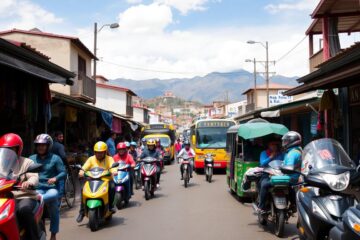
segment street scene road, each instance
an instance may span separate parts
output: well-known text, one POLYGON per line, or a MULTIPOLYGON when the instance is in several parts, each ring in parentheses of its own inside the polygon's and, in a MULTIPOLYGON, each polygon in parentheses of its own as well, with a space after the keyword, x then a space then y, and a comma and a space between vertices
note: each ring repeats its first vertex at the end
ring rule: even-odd
MULTIPOLYGON (((110 223, 106 223, 96 232, 91 232, 87 225, 86 217, 80 225, 75 222, 78 212, 78 206, 71 210, 64 208, 62 212, 59 239, 99 239, 103 240, 118 239, 134 239, 165 240, 202 239, 215 240, 240 239, 265 240, 278 239, 272 232, 271 226, 264 228, 259 227, 250 204, 242 204, 233 196, 229 193, 226 184, 226 174, 216 174, 212 183, 206 183, 204 175, 195 174, 188 188, 184 188, 183 184, 180 180, 179 165, 174 164, 165 168, 161 183, 161 189, 156 193, 156 198, 146 201, 142 190, 136 190, 129 207, 117 212, 110 223)), ((285 228, 285 239, 297 239, 295 223, 296 218, 292 218, 285 228)))

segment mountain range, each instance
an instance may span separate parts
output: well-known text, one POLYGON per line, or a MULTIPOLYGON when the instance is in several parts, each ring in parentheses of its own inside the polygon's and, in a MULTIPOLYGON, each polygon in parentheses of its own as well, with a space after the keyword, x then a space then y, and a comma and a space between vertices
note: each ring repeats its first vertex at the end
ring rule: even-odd
MULTIPOLYGON (((228 99, 230 102, 234 102, 242 100, 245 98, 242 94, 245 90, 254 86, 253 73, 243 70, 228 72, 224 73, 214 72, 206 75, 202 77, 198 76, 191 78, 175 78, 163 80, 158 79, 140 80, 133 80, 120 78, 112 80, 110 80, 110 84, 128 88, 144 99, 149 99, 163 95, 165 91, 170 90, 178 97, 192 101, 198 101, 202 103, 210 103, 217 100, 224 100, 228 99)), ((297 77, 286 77, 277 75, 271 77, 270 81, 276 83, 288 85, 292 86, 296 86, 296 81, 297 77)), ((264 84, 266 80, 261 76, 257 76, 257 84, 264 84)))

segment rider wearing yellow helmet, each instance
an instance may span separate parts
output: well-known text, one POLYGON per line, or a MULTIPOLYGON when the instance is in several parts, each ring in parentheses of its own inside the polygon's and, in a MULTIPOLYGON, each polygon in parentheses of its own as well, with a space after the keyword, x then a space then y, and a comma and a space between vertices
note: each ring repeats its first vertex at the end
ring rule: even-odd
MULTIPOLYGON (((83 177, 84 175, 84 171, 88 171, 93 168, 98 167, 105 169, 110 169, 113 164, 114 163, 114 159, 110 156, 107 154, 108 148, 107 144, 105 142, 99 141, 94 146, 94 156, 89 157, 85 163, 82 167, 82 169, 84 169, 79 172, 79 177, 83 177)), ((113 205, 114 200, 115 188, 114 182, 112 180, 112 176, 108 176, 109 182, 109 203, 110 201, 109 207, 110 211, 114 212, 116 211, 113 205)), ((81 201, 81 205, 78 218, 77 217, 77 222, 79 223, 83 220, 84 216, 84 207, 82 202, 81 201)), ((117 172, 117 169, 111 169, 111 172, 114 176, 117 172)))
MULTIPOLYGON (((144 149, 144 150, 141 155, 140 158, 141 159, 148 157, 157 158, 155 159, 160 159, 161 155, 161 154, 156 148, 156 141, 153 139, 148 139, 146 145, 147 145, 147 149, 144 149)), ((160 178, 161 174, 161 170, 159 164, 157 166, 157 187, 159 187, 160 178)))

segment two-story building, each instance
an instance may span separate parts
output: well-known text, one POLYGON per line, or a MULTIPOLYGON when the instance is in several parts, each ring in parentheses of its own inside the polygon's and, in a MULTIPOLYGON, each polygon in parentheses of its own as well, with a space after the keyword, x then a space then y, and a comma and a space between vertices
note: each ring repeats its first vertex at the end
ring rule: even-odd
POLYGON ((44 53, 50 58, 50 61, 76 74, 73 85, 71 86, 59 84, 51 84, 50 89, 57 92, 67 95, 85 102, 95 102, 96 98, 96 85, 95 81, 91 76, 91 62, 96 58, 92 52, 81 42, 79 38, 71 36, 60 35, 51 33, 43 32, 36 28, 29 30, 14 29, 0 32, 0 37, 9 40, 24 42, 44 53))
POLYGON ((311 73, 302 77, 297 80, 300 85, 284 93, 290 96, 306 92, 317 90, 325 91, 322 98, 318 111, 319 119, 324 119, 318 123, 321 127, 321 133, 326 137, 335 138, 341 142, 350 155, 352 159, 357 160, 360 152, 360 86, 359 82, 360 74, 360 42, 354 42, 353 33, 360 32, 360 6, 358 0, 335 1, 336 0, 321 0, 311 15, 313 21, 306 33, 309 37, 309 61, 311 73), (314 48, 318 45, 315 39, 321 42, 320 48, 316 52, 314 48), (347 48, 349 42, 353 42, 351 46, 347 48))

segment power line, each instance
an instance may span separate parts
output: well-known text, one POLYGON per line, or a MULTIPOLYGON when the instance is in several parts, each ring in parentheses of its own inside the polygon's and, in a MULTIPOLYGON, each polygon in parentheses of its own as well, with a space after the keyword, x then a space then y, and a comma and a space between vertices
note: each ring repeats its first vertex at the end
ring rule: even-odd
POLYGON ((287 52, 279 58, 276 62, 278 62, 282 60, 286 57, 300 45, 307 37, 306 35, 305 37, 301 39, 298 43, 287 52))
POLYGON ((124 65, 115 63, 102 60, 98 60, 104 63, 110 64, 113 65, 124 68, 140 71, 151 72, 161 73, 172 74, 190 75, 198 75, 205 74, 207 73, 193 72, 179 72, 171 71, 161 70, 145 68, 134 66, 124 65))

